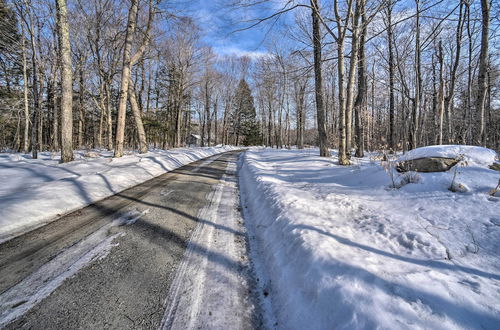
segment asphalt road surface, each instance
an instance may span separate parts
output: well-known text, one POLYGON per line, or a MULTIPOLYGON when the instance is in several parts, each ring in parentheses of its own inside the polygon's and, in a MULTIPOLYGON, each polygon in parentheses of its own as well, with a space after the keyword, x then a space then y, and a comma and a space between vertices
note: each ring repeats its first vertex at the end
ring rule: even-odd
POLYGON ((0 246, 0 328, 15 329, 105 329, 200 328, 226 327, 247 329, 260 327, 257 304, 252 296, 252 284, 251 271, 246 253, 245 231, 238 211, 236 177, 236 163, 240 152, 230 152, 198 161, 168 173, 63 217, 43 227, 6 242, 0 246), (217 289, 222 272, 229 288, 217 289), (228 249, 227 241, 233 241, 227 257, 221 249, 228 249), (220 299, 222 308, 218 310, 217 303, 209 300, 220 299), (182 283, 195 283, 188 288, 182 283), (218 292, 216 297, 211 296, 212 290, 218 292), (211 273, 218 272, 213 279, 211 273))

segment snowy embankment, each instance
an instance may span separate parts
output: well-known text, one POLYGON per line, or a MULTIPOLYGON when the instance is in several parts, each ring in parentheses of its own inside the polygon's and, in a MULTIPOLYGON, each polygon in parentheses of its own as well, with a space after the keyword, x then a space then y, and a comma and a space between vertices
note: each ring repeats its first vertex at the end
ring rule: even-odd
POLYGON ((0 242, 10 239, 15 236, 44 224, 56 218, 172 170, 194 161, 220 153, 235 149, 233 146, 220 147, 165 150, 154 150, 144 154, 131 154, 115 159, 110 152, 92 153, 75 152, 76 161, 64 164, 59 164, 59 155, 52 156, 50 152, 42 152, 36 160, 24 154, 0 154, 0 242))
POLYGON ((468 166, 460 167, 455 179, 469 188, 467 193, 454 193, 448 190, 454 171, 439 173, 420 173, 420 182, 405 185, 399 189, 389 189, 391 179, 379 161, 359 158, 354 166, 342 167, 336 164, 336 158, 319 158, 317 150, 247 151, 241 162, 240 186, 246 221, 254 238, 253 253, 262 279, 278 321, 277 328, 290 329, 393 329, 416 328, 439 329, 462 328, 498 329, 500 322, 500 198, 488 195, 488 191, 497 185, 500 173, 487 168, 487 160, 469 156, 468 166))

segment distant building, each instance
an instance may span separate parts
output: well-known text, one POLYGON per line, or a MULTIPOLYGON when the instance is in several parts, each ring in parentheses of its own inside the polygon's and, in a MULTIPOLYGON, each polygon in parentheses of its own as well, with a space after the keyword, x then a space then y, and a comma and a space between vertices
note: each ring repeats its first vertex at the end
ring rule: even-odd
POLYGON ((187 138, 186 143, 189 147, 196 147, 200 146, 201 142, 201 137, 198 135, 194 134, 190 134, 187 138))

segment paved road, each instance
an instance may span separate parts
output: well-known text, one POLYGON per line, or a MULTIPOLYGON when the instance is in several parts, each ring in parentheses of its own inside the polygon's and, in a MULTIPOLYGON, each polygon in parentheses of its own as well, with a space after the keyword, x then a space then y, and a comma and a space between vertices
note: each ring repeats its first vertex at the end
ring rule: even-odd
MULTIPOLYGON (((170 290, 173 281, 182 282, 178 269, 182 262, 191 236, 201 224, 217 231, 225 230, 235 236, 233 240, 239 244, 238 253, 245 254, 245 242, 243 225, 239 230, 230 230, 200 217, 213 202, 214 189, 223 178, 235 180, 235 171, 227 172, 228 164, 232 163, 234 169, 239 152, 230 152, 196 162, 156 178, 66 216, 50 224, 0 245, 0 326, 9 329, 106 329, 157 328, 165 318, 165 309, 171 305, 170 299, 178 299, 170 290)), ((248 310, 239 321, 238 328, 252 328, 258 326, 252 299, 247 297, 251 280, 244 279, 244 288, 239 290, 235 297, 242 302, 235 307, 248 310)), ((248 262, 237 262, 239 276, 247 276, 250 272, 248 262)), ((247 256, 241 255, 241 260, 245 260, 247 256)))

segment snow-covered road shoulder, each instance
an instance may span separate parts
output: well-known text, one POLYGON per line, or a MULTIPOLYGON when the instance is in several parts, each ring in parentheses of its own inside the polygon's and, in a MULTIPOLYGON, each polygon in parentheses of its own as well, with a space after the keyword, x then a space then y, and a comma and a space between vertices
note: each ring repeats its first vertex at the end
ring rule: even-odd
POLYGON ((454 171, 439 173, 420 173, 420 183, 408 184, 399 189, 389 189, 390 179, 380 162, 357 158, 355 166, 339 167, 335 158, 320 158, 316 150, 247 151, 241 163, 240 186, 246 222, 250 223, 250 236, 254 236, 258 250, 252 253, 260 257, 269 289, 269 297, 278 321, 277 328, 290 329, 369 329, 378 328, 391 329, 414 328, 442 329, 459 328, 496 329, 500 323, 500 214, 500 198, 487 195, 499 180, 499 173, 477 164, 459 168, 456 180, 468 185, 468 193, 454 193, 448 190, 454 171))
POLYGON ((233 147, 220 147, 163 150, 153 150, 145 154, 130 154, 118 159, 111 158, 112 154, 108 152, 75 153, 77 160, 66 164, 59 164, 59 156, 53 157, 51 153, 40 153, 37 160, 30 159, 29 155, 17 154, 0 154, 0 243, 44 224, 66 214, 182 166, 200 159, 224 152, 237 149, 233 147))

